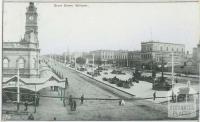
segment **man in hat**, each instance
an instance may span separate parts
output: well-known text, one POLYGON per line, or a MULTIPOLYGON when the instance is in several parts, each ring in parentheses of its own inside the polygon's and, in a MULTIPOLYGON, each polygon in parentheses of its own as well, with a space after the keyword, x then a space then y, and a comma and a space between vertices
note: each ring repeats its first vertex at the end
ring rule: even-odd
POLYGON ((27 111, 28 109, 28 101, 26 100, 24 104, 25 108, 24 110, 27 111))
POLYGON ((155 100, 156 96, 156 90, 153 94, 153 100, 155 100))
POLYGON ((83 104, 84 99, 84 95, 82 95, 81 98, 81 104, 83 104))

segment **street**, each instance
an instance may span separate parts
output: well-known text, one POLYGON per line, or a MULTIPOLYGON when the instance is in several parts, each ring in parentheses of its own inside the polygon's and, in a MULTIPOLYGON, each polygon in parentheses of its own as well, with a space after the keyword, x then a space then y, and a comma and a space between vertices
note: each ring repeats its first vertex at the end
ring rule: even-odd
MULTIPOLYGON (((90 100, 84 101, 84 105, 81 105, 79 100, 77 100, 77 111, 73 112, 70 111, 69 106, 65 107, 68 113, 67 118, 63 118, 63 117, 56 119, 63 120, 142 120, 148 119, 155 120, 160 119, 167 118, 167 110, 166 106, 158 104, 155 104, 151 102, 145 100, 141 100, 137 101, 136 100, 130 101, 126 101, 126 105, 124 106, 119 106, 118 103, 120 101, 112 100, 90 100)), ((69 83, 69 87, 66 92, 66 96, 73 95, 73 97, 80 97, 83 93, 85 98, 119 98, 118 96, 108 91, 106 91, 100 88, 96 85, 94 85, 87 81, 92 80, 85 76, 81 75, 74 71, 57 64, 56 69, 57 67, 57 71, 62 71, 64 76, 68 78, 69 83)))
MULTIPOLYGON (((119 106, 119 100, 85 100, 83 104, 80 104, 80 100, 76 100, 77 104, 77 111, 70 111, 70 106, 67 104, 65 108, 62 101, 60 98, 52 98, 40 97, 40 104, 37 108, 37 112, 34 115, 35 120, 53 120, 54 117, 56 117, 56 120, 156 120, 167 119, 167 106, 153 103, 149 101, 144 100, 140 100, 124 101, 126 102, 125 106, 119 106)), ((96 85, 94 85, 87 81, 93 79, 89 79, 85 76, 81 76, 76 72, 70 69, 68 69, 62 66, 57 66, 57 70, 63 71, 63 75, 68 78, 69 83, 69 87, 66 91, 66 96, 73 95, 73 97, 80 97, 83 93, 85 98, 120 98, 116 95, 100 88, 96 85)), ((40 93, 41 95, 58 96, 58 91, 51 91, 49 87, 41 90, 40 93)), ((20 119, 27 120, 28 115, 13 115, 9 120, 18 120, 20 116, 20 119)), ((29 106, 28 112, 33 114, 34 110, 34 106, 29 106)), ((15 105, 9 106, 11 105, 3 105, 7 110, 10 106, 11 109, 16 109, 15 105)), ((21 109, 22 107, 22 111, 24 107, 22 104, 21 109)))

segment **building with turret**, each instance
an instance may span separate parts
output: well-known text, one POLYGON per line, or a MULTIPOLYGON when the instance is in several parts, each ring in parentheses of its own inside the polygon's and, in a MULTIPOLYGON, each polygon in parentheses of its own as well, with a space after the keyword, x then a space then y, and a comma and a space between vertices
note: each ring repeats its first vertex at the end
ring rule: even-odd
POLYGON ((33 2, 30 2, 29 6, 28 6, 26 11, 26 15, 25 32, 24 37, 17 42, 8 42, 4 41, 3 44, 3 77, 11 77, 17 74, 18 69, 19 67, 20 77, 29 78, 38 78, 39 76, 39 63, 40 51, 38 37, 38 32, 37 19, 38 15, 37 12, 37 8, 35 7, 33 2))

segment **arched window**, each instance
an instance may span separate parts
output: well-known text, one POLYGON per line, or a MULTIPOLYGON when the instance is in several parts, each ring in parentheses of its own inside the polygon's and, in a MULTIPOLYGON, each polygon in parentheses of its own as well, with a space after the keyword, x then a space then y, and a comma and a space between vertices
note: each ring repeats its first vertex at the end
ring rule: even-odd
POLYGON ((9 60, 6 58, 4 58, 3 61, 3 68, 8 68, 9 66, 9 60))
POLYGON ((18 67, 20 68, 24 68, 25 66, 25 62, 23 58, 20 58, 17 63, 18 63, 18 67))

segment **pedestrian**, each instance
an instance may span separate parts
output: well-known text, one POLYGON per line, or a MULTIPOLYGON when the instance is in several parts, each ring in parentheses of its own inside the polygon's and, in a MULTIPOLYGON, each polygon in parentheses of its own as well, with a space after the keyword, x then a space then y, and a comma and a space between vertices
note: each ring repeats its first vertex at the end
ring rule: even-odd
POLYGON ((175 82, 178 83, 178 79, 176 78, 175 82))
POLYGON ((119 106, 121 106, 121 100, 119 100, 119 106))
POLYGON ((156 96, 156 90, 153 94, 153 100, 155 100, 156 96))
POLYGON ((81 104, 83 104, 84 99, 84 95, 82 95, 81 98, 81 104))
POLYGON ((71 102, 70 105, 70 110, 73 111, 73 107, 74 105, 73 104, 75 103, 71 102))
POLYGON ((72 95, 70 95, 69 98, 69 106, 72 102, 72 95))
POLYGON ((56 117, 54 117, 53 120, 56 120, 56 117))
POLYGON ((36 105, 39 106, 39 96, 37 96, 36 99, 36 105))
POLYGON ((74 99, 73 103, 73 107, 76 112, 76 101, 74 99))
POLYGON ((34 118, 33 114, 30 114, 28 118, 28 120, 34 120, 34 118))
POLYGON ((121 100, 121 105, 124 106, 125 105, 125 101, 123 100, 121 100))
POLYGON ((24 111, 27 111, 28 109, 28 101, 26 100, 24 104, 25 108, 24 111))

